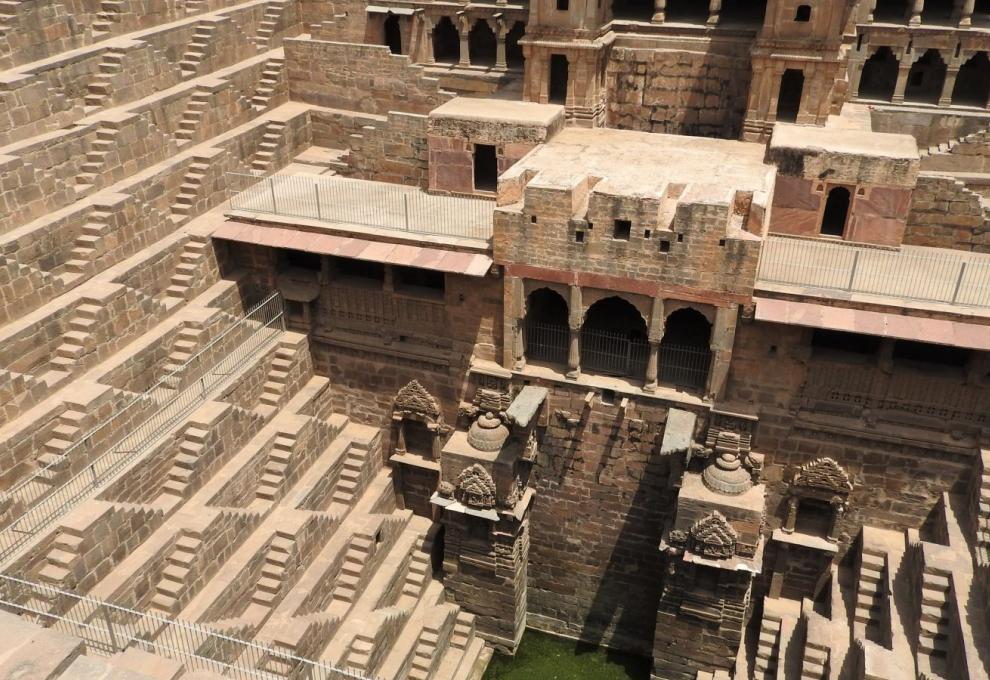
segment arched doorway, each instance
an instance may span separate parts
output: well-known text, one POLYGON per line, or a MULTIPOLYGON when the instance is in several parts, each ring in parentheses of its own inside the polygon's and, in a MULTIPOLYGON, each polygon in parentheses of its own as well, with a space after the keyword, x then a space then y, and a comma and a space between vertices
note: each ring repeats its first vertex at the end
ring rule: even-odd
POLYGON ((936 104, 940 98, 946 75, 946 65, 941 56, 939 51, 935 49, 929 49, 912 65, 908 75, 907 84, 905 90, 905 101, 936 104))
POLYGON ((842 237, 846 226, 851 200, 851 193, 846 187, 834 187, 828 193, 822 219, 820 233, 824 235, 842 237))
POLYGON ((525 354, 528 361, 543 362, 555 364, 567 364, 569 339, 568 308, 564 298, 557 292, 547 288, 539 288, 528 295, 524 328, 525 354))
POLYGON ((945 26, 952 25, 952 21, 955 5, 955 0, 925 0, 921 18, 922 24, 935 25, 941 25, 945 26))
POLYGON ((644 376, 648 356, 647 327, 640 313, 631 303, 614 295, 594 303, 587 311, 582 328, 580 341, 582 370, 612 375, 640 377, 644 376))
POLYGON ((956 105, 982 107, 986 107, 990 98, 990 62, 987 52, 979 52, 970 58, 960 67, 953 90, 951 104, 956 105))
POLYGON ((516 21, 506 35, 506 58, 507 68, 523 70, 525 61, 523 51, 519 41, 525 35, 525 23, 521 21, 516 21))
POLYGON ((659 376, 660 382, 694 389, 703 389, 707 381, 711 359, 710 339, 711 325, 702 313, 692 308, 681 308, 668 315, 665 325, 664 334, 660 344, 660 367, 659 376))
POLYGON ((402 54, 402 43, 400 22, 398 16, 390 13, 386 17, 384 24, 384 44, 389 47, 391 54, 402 54))
POLYGON ((666 22, 677 22, 698 24, 699 23, 703 24, 707 22, 708 18, 708 3, 702 2, 698 2, 698 0, 667 0, 666 17, 666 22))
POLYGON ((620 20, 643 21, 651 21, 654 11, 654 4, 653 0, 614 0, 612 6, 613 18, 620 20))
POLYGON ((787 69, 782 75, 777 105, 776 120, 783 122, 795 122, 799 113, 804 84, 804 77, 802 69, 787 69))
POLYGON ((857 96, 861 98, 891 101, 895 90, 898 75, 899 61, 890 47, 885 46, 880 48, 869 57, 863 67, 857 96))
POLYGON ((876 22, 897 23, 903 23, 907 21, 908 15, 908 6, 906 0, 877 0, 873 15, 876 22))
POLYGON ((440 63, 457 63, 460 59, 460 40, 458 31, 449 17, 443 16, 433 29, 433 41, 434 61, 440 63))
POLYGON ((481 66, 494 66, 496 58, 496 36, 486 20, 479 19, 470 30, 468 38, 469 42, 469 58, 472 65, 481 66))

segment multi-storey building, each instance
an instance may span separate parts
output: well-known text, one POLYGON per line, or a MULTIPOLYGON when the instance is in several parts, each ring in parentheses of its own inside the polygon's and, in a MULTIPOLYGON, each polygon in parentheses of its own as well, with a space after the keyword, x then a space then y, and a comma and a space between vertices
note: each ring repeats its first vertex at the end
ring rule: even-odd
POLYGON ((480 4, 431 0, 177 0, 160 6, 135 0, 9 0, 0 6, 0 324, 0 626, 14 643, 0 650, 0 671, 21 677, 202 678, 219 676, 476 680, 494 651, 514 653, 527 627, 651 657, 657 680, 988 678, 990 560, 990 4, 983 0, 542 0, 480 4))

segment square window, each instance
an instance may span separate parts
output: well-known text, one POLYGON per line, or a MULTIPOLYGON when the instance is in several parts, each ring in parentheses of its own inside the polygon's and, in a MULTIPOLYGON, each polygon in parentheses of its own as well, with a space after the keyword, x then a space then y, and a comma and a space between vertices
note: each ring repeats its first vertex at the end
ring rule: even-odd
POLYGON ((666 240, 662 240, 660 243, 660 252, 664 253, 668 253, 670 250, 670 241, 666 240))
POLYGON ((585 233, 582 231, 576 231, 575 234, 575 241, 578 243, 584 243, 585 239, 585 233))
POLYGON ((631 233, 631 221, 624 219, 616 219, 614 222, 614 227, 613 238, 619 240, 629 240, 631 233))
POLYGON ((614 405, 616 398, 616 393, 614 390, 604 389, 600 396, 601 403, 605 405, 614 405))
POLYGON ((646 229, 644 232, 644 238, 647 239, 651 238, 651 231, 650 229, 646 229))
POLYGON ((556 0, 556 7, 558 11, 568 11, 569 7, 569 0, 556 0))

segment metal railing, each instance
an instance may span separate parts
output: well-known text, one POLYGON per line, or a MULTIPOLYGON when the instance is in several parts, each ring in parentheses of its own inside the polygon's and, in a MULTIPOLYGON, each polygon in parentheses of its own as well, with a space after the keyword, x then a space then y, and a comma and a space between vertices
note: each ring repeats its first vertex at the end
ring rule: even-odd
POLYGON ((661 342, 660 346, 659 363, 659 381, 663 383, 698 389, 704 388, 708 378, 712 354, 710 349, 706 347, 665 343, 661 342))
POLYGON ((492 237, 495 202, 488 199, 433 195, 412 187, 382 182, 312 175, 276 175, 265 177, 228 172, 229 206, 231 210, 270 214, 417 233, 448 236, 487 241, 492 237))
POLYGON ((910 300, 945 303, 978 307, 990 307, 990 255, 953 250, 904 246, 900 250, 816 239, 774 235, 766 238, 763 245, 756 283, 789 284, 816 289, 889 296, 910 300))
POLYGON ((524 327, 525 353, 528 360, 541 361, 558 364, 566 364, 568 357, 568 349, 570 333, 567 325, 558 323, 551 323, 532 321, 527 321, 524 327))
POLYGON ((630 338, 627 334, 613 331, 584 327, 581 332, 580 345, 581 368, 596 372, 619 376, 629 376, 637 378, 644 378, 649 354, 649 346, 645 338, 630 338))
POLYGON ((154 613, 137 611, 47 585, 0 574, 0 607, 13 613, 35 619, 39 624, 85 640, 89 651, 109 656, 131 647, 181 662, 188 671, 201 670, 240 680, 291 678, 301 680, 368 680, 364 675, 293 655, 287 650, 234 638, 202 625, 176 620, 154 613))
POLYGON ((211 392, 234 374, 242 365, 260 354, 285 327, 282 298, 276 292, 257 304, 242 318, 219 334, 182 365, 170 371, 156 383, 88 432, 56 460, 37 470, 1 496, 0 506, 9 503, 18 513, 14 520, 0 532, 0 560, 6 560, 10 555, 141 454, 164 433, 206 400, 211 392), (88 452, 100 443, 110 439, 115 425, 128 433, 63 484, 52 486, 50 480, 64 474, 64 464, 86 458, 88 452), (194 366, 210 366, 195 382, 180 390, 174 386, 181 385, 187 368, 194 366), (238 332, 246 335, 233 349, 222 342, 238 332), (150 404, 155 411, 143 420, 150 404))

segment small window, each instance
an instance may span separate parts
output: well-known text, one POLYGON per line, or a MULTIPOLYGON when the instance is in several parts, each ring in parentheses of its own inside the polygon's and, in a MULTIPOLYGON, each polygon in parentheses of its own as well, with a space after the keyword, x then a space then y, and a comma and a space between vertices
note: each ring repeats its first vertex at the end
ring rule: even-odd
POLYGON ((385 268, 383 263, 374 262, 344 258, 340 258, 336 260, 336 266, 337 274, 341 277, 366 280, 380 283, 384 281, 385 273, 385 268))
POLYGON ((670 250, 670 241, 666 240, 660 240, 660 252, 664 253, 668 253, 670 250))
POLYGON ((602 405, 614 405, 616 398, 616 393, 614 390, 606 389, 602 391, 600 398, 602 405))
POLYGON ((585 239, 585 232, 583 231, 576 231, 575 234, 575 241, 578 243, 584 243, 585 239))
POLYGON ((474 144, 474 190, 495 192, 497 188, 497 155, 495 146, 486 144, 474 144))
POLYGON ((614 222, 613 238, 619 240, 629 240, 631 233, 631 221, 624 219, 616 219, 614 222))
POLYGON ((559 11, 569 11, 569 0, 556 0, 556 9, 559 11))
POLYGON ((321 257, 319 254, 293 250, 283 250, 286 264, 291 267, 310 270, 319 272, 321 269, 321 257))
POLYGON ((811 344, 817 355, 820 351, 831 352, 836 351, 871 356, 879 351, 880 339, 876 336, 840 331, 821 329, 815 329, 813 335, 811 344))
POLYGON ((812 10, 810 5, 799 5, 796 10, 794 21, 804 23, 810 21, 811 17, 812 10))
POLYGON ((443 272, 413 267, 404 267, 396 266, 393 271, 394 275, 394 281, 396 289, 411 292, 423 292, 442 293, 445 289, 445 276, 443 272))

